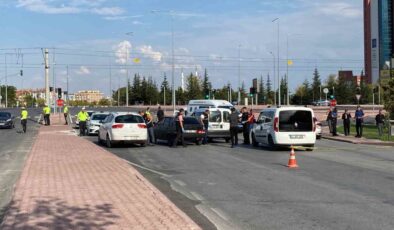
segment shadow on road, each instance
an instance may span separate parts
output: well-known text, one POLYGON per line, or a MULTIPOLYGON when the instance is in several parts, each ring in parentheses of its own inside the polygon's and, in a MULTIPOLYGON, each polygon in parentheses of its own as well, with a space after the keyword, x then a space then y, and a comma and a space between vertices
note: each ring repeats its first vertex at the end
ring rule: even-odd
POLYGON ((65 201, 53 198, 37 200, 31 212, 27 213, 19 209, 17 205, 18 201, 11 204, 7 211, 4 221, 0 227, 0 229, 6 230, 37 229, 100 229, 98 230, 105 229, 115 224, 115 220, 120 217, 112 213, 113 208, 111 204, 72 206, 68 205, 65 201))

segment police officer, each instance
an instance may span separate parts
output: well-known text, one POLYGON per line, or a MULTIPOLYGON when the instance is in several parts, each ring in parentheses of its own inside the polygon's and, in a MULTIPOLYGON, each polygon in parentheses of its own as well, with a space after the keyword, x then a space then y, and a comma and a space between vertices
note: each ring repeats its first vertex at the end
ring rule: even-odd
POLYGON ((184 116, 183 118, 184 109, 181 108, 178 113, 175 119, 176 130, 177 134, 172 146, 172 147, 176 147, 179 140, 180 139, 183 146, 184 147, 186 147, 186 145, 184 141, 184 134, 183 136, 184 130, 184 116))
POLYGON ((82 107, 82 110, 77 114, 77 118, 79 122, 80 136, 85 136, 86 127, 86 123, 89 119, 89 115, 88 114, 85 110, 85 107, 82 107))
POLYGON ((65 121, 65 125, 68 125, 68 119, 69 109, 67 105, 68 104, 65 104, 63 110, 65 121))
POLYGON ((21 122, 22 128, 24 133, 26 133, 27 128, 27 124, 28 112, 25 107, 22 107, 21 110, 21 122))
POLYGON ((202 124, 204 127, 205 132, 203 142, 203 144, 207 144, 208 142, 208 133, 209 117, 209 109, 206 109, 204 113, 201 114, 200 121, 201 119, 202 124))
POLYGON ((50 116, 51 110, 50 108, 46 103, 43 109, 43 113, 44 117, 45 125, 48 126, 50 125, 50 116))
POLYGON ((357 138, 361 138, 362 137, 363 127, 363 123, 364 113, 360 106, 357 106, 357 109, 355 113, 356 126, 356 130, 357 134, 355 137, 357 138))
POLYGON ((331 119, 332 133, 333 136, 338 136, 337 133, 337 119, 338 117, 337 108, 335 107, 330 111, 331 115, 331 119))
POLYGON ((238 125, 240 117, 238 113, 237 113, 235 107, 231 108, 231 112, 232 112, 229 117, 230 125, 230 130, 231 144, 231 148, 234 148, 237 144, 238 146, 238 125))
POLYGON ((348 109, 345 109, 345 111, 342 115, 343 124, 344 128, 344 132, 345 136, 351 135, 350 134, 350 129, 351 115, 348 111, 348 109))
POLYGON ((243 107, 241 111, 242 112, 242 116, 241 121, 243 125, 243 134, 244 140, 243 144, 248 145, 250 144, 249 135, 249 126, 248 122, 249 114, 246 107, 243 107))

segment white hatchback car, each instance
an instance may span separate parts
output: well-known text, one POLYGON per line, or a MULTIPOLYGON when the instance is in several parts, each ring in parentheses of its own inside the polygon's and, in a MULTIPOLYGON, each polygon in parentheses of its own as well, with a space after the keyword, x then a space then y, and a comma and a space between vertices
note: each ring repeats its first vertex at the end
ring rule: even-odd
POLYGON ((147 127, 142 116, 136 113, 122 112, 117 112, 113 113, 110 113, 105 120, 101 122, 98 135, 98 142, 103 144, 104 140, 106 145, 109 149, 116 143, 123 142, 139 144, 142 146, 146 146, 147 142, 147 127))
POLYGON ((251 132, 253 145, 257 147, 260 142, 271 147, 280 146, 297 146, 314 147, 316 140, 316 127, 314 113, 312 109, 304 107, 279 107, 277 108, 270 108, 262 110, 256 123, 255 123, 251 132))
POLYGON ((87 123, 87 131, 88 135, 91 135, 98 134, 100 126, 101 126, 101 122, 105 120, 106 118, 110 113, 108 112, 95 112, 90 116, 90 120, 87 123))

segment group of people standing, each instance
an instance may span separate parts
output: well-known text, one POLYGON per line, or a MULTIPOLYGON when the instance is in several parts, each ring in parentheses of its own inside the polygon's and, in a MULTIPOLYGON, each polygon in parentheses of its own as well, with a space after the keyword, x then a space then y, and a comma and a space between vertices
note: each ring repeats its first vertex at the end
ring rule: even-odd
MULTIPOLYGON (((338 111, 336 107, 330 107, 330 109, 327 115, 327 119, 326 120, 329 127, 330 133, 334 136, 338 136, 337 131, 337 119, 340 118, 339 114, 338 116, 338 111)), ((356 138, 360 138, 363 136, 363 132, 364 118, 365 114, 360 106, 357 106, 357 108, 354 114, 354 118, 356 125, 356 138)), ((344 132, 345 137, 350 135, 350 128, 352 117, 351 113, 346 108, 345 110, 341 117, 343 122, 344 132)), ((383 136, 383 132, 384 120, 385 118, 383 114, 381 108, 375 118, 379 136, 383 136)))

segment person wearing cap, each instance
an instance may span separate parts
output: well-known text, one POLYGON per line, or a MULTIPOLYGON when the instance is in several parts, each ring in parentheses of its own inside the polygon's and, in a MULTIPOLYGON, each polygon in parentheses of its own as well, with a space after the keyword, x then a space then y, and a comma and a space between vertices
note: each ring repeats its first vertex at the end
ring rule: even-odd
POLYGON ((184 134, 183 136, 184 130, 184 120, 183 116, 184 110, 182 107, 177 114, 176 118, 175 116, 176 134, 177 132, 176 137, 173 143, 172 147, 177 147, 177 143, 180 139, 183 146, 184 147, 186 147, 186 145, 184 141, 184 134))
POLYGON ((28 112, 25 107, 22 107, 21 110, 21 123, 23 131, 23 133, 26 133, 27 128, 27 124, 28 112))
POLYGON ((50 108, 46 103, 43 109, 43 113, 45 125, 48 126, 50 125, 50 116, 51 110, 50 108))
POLYGON ((63 112, 64 114, 65 121, 65 125, 68 125, 68 119, 69 109, 67 105, 68 104, 64 104, 63 112))
POLYGON ((89 119, 89 115, 88 114, 85 110, 85 107, 82 107, 82 110, 77 114, 77 118, 79 122, 80 136, 85 136, 86 127, 86 123, 89 119))

